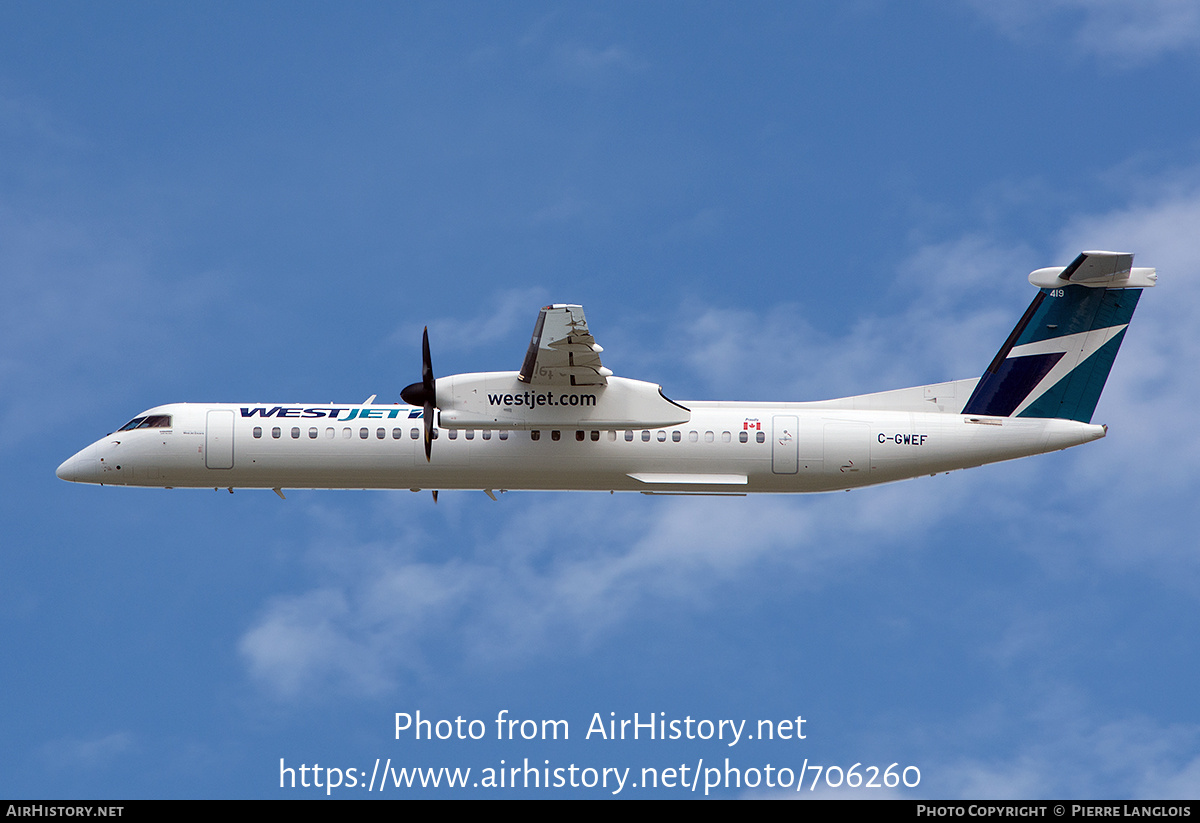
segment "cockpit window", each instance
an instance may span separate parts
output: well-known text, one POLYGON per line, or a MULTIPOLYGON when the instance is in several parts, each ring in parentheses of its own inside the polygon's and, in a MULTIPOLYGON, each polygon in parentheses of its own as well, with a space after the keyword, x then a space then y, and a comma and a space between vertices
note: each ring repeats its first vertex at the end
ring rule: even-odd
POLYGON ((158 428, 171 428, 172 423, 172 419, 170 415, 149 415, 135 418, 118 430, 121 431, 127 431, 135 429, 158 428))

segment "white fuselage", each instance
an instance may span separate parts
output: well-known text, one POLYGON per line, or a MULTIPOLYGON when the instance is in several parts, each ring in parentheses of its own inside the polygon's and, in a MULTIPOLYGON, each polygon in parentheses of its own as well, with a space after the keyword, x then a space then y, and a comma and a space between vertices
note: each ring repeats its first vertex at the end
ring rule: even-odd
POLYGON ((1061 419, 966 416, 952 413, 819 408, 803 403, 684 402, 692 414, 688 423, 664 428, 627 430, 551 429, 532 431, 438 430, 429 463, 424 457, 421 410, 402 405, 324 404, 170 404, 146 411, 143 415, 170 415, 170 426, 117 431, 85 448, 59 466, 58 476, 76 482, 148 487, 559 490, 600 490, 716 494, 821 492, 883 483, 1062 449, 1104 437, 1105 427, 1061 419))

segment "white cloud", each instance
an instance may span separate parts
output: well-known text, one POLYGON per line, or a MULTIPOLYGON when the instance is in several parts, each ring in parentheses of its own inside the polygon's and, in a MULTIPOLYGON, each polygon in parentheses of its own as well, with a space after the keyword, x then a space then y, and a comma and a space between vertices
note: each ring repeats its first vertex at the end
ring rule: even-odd
MULTIPOLYGON (((783 497, 648 500, 640 496, 509 495, 500 503, 510 510, 465 536, 448 523, 454 534, 433 542, 438 548, 462 540, 466 545, 456 556, 436 563, 417 558, 424 538, 411 532, 393 541, 357 543, 336 519, 315 533, 313 555, 325 582, 319 589, 274 599, 243 637, 239 648, 254 678, 276 693, 295 697, 316 686, 369 694, 396 680, 425 676, 432 656, 448 653, 446 641, 468 669, 522 661, 553 648, 584 646, 623 624, 649 603, 665 601, 700 609, 719 586, 785 568, 809 587, 893 544, 895 534, 918 535, 955 507, 960 495, 943 485, 936 496, 918 483, 884 487, 871 492, 800 499, 783 497)), ((403 505, 381 516, 382 520, 413 521, 415 507, 403 505)), ((394 494, 388 505, 407 499, 394 494)))
POLYGON ((49 742, 43 745, 40 750, 41 757, 51 767, 57 769, 98 769, 106 767, 122 756, 131 752, 134 748, 134 738, 130 733, 121 731, 94 738, 64 738, 49 742))
MULTIPOLYGON (((1018 752, 985 760, 973 759, 929 767, 928 772, 939 774, 938 795, 974 799, 1081 797, 1127 797, 1143 799, 1194 798, 1200 793, 1200 757, 1194 755, 1200 743, 1200 727, 1181 724, 1165 725, 1139 715, 1108 720, 1101 711, 1090 717, 1085 714, 1086 701, 1073 694, 1060 693, 1032 701, 1032 707, 1005 715, 1009 726, 1026 730, 1018 752)), ((958 737, 962 731, 955 729, 950 733, 958 737)))
MULTIPOLYGON (((486 311, 472 318, 453 317, 432 318, 427 323, 430 338, 431 356, 436 374, 446 373, 438 369, 438 352, 452 352, 477 351, 504 340, 525 327, 531 333, 537 317, 537 311, 547 300, 547 291, 539 286, 530 288, 502 290, 493 297, 486 311)), ((387 337, 389 345, 414 351, 414 381, 420 378, 420 350, 423 327, 418 325, 404 325, 387 337)), ((521 358, 524 354, 524 349, 512 353, 512 358, 521 358)), ((512 363, 511 370, 515 370, 520 366, 519 359, 512 363)))
POLYGON ((585 45, 563 45, 558 46, 555 53, 560 66, 568 75, 594 82, 615 72, 635 72, 644 68, 646 64, 623 47, 615 44, 602 48, 585 45))
POLYGON ((1100 245, 1136 253, 1135 264, 1158 268, 1159 285, 1144 292, 1094 419, 1111 427, 1102 447, 1081 453, 1080 495, 1146 511, 1171 513, 1157 518, 1116 518, 1110 526, 1114 534, 1102 550, 1112 559, 1142 567, 1153 565, 1165 580, 1200 591, 1200 568, 1193 558, 1192 538, 1196 524, 1190 512, 1200 481, 1200 446, 1194 434, 1194 420, 1200 404, 1200 383, 1195 376, 1195 364, 1200 361, 1200 260, 1195 255, 1193 238, 1200 223, 1200 190, 1167 193, 1164 199, 1072 221, 1063 232, 1063 247, 1078 249, 1100 245))
POLYGON ((268 608, 266 617, 241 639, 240 650, 250 662, 252 674, 259 680, 269 682, 280 692, 289 695, 296 694, 313 680, 333 671, 337 676, 351 678, 353 686, 370 691, 377 680, 368 649, 359 648, 355 654, 357 630, 348 632, 345 623, 349 608, 342 590, 321 589, 299 596, 276 599, 268 608))
MULTIPOLYGON (((1034 294, 1025 278, 1035 257, 1025 246, 1010 247, 977 235, 958 240, 925 246, 900 263, 890 291, 896 311, 889 314, 858 313, 844 318, 840 333, 821 332, 808 319, 819 307, 782 303, 762 313, 690 304, 684 306, 665 332, 662 344, 638 347, 656 360, 652 373, 666 371, 665 362, 684 363, 695 373, 701 394, 686 399, 816 400, 980 375, 1034 294)), ((847 275, 847 289, 861 288, 847 275)), ((871 278, 872 289, 885 278, 871 278)))
POLYGON ((1137 65, 1175 51, 1194 50, 1200 43, 1200 7, 1191 0, 1014 0, 1004 3, 970 0, 970 5, 1007 35, 1016 39, 1033 41, 1049 49, 1066 40, 1075 51, 1118 66, 1137 65))
POLYGON ((560 37, 555 28, 562 22, 562 15, 556 10, 535 19, 516 40, 510 43, 491 45, 474 50, 469 56, 470 63, 490 66, 514 49, 543 56, 547 61, 547 67, 556 81, 564 79, 595 86, 614 76, 638 72, 646 68, 647 62, 622 45, 614 43, 604 46, 598 46, 560 37))

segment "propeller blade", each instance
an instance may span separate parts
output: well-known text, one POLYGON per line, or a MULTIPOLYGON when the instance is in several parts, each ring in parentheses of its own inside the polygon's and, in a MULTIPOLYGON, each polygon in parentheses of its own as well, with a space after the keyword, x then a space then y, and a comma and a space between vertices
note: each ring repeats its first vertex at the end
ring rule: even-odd
POLYGON ((424 427, 424 446, 427 462, 431 461, 431 445, 433 437, 433 413, 436 407, 436 382, 432 368, 428 334, 428 327, 424 328, 422 343, 422 382, 408 385, 401 392, 402 399, 408 404, 423 407, 424 427))
POLYGON ((402 399, 407 403, 414 406, 436 405, 436 383, 431 362, 427 327, 423 333, 422 352, 422 377, 421 382, 408 385, 401 392, 402 399))
POLYGON ((426 396, 429 402, 433 402, 435 398, 435 380, 431 360, 427 325, 423 331, 422 352, 422 381, 426 396))

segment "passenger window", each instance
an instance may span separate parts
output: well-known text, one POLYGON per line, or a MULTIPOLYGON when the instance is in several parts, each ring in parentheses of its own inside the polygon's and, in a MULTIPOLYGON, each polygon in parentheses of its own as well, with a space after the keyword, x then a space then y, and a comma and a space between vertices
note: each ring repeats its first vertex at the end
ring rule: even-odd
POLYGON ((576 430, 575 436, 577 441, 581 442, 585 440, 585 432, 581 430, 576 430))
POLYGON ((344 427, 342 435, 344 439, 349 439, 352 437, 352 433, 350 427, 344 427))
POLYGON ((376 434, 377 440, 382 440, 386 438, 386 429, 381 427, 377 429, 376 434))
POLYGON ((410 432, 410 438, 413 440, 418 440, 420 437, 420 430, 417 428, 412 428, 410 432))
POLYGON ((617 432, 614 430, 609 430, 607 433, 609 441, 615 441, 617 438, 617 432))
POLYGON ((731 443, 731 433, 728 431, 723 431, 721 437, 723 443, 731 443))
POLYGON ((326 439, 333 439, 335 436, 335 431, 333 427, 328 427, 325 431, 325 435, 326 439))
POLYGON ((448 432, 448 438, 451 440, 456 440, 457 438, 458 431, 454 429, 450 429, 448 432))
POLYGON ((559 441, 562 433, 558 430, 551 430, 551 439, 554 441, 559 441))
POLYGON ((643 442, 649 442, 651 438, 651 433, 647 430, 643 430, 642 433, 641 438, 643 442))
POLYGON ((308 434, 309 439, 316 439, 318 436, 318 429, 315 427, 310 427, 308 434))
POLYGON ((509 432, 505 430, 499 433, 499 440, 508 440, 509 432))
POLYGON ((272 432, 272 437, 276 439, 281 437, 281 427, 273 427, 272 432))
POLYGON ((465 439, 469 440, 473 440, 475 434, 474 430, 467 430, 464 434, 465 439))
POLYGON ((689 432, 688 436, 689 442, 694 443, 698 441, 698 432, 693 430, 689 432))
POLYGON ((632 442, 634 438, 634 433, 631 431, 625 431, 624 439, 628 442, 632 442))
POLYGON ((262 437, 262 428, 258 426, 255 426, 252 433, 254 438, 258 439, 262 437))
POLYGON ((482 439, 486 441, 491 439, 492 432, 489 430, 482 430, 481 435, 482 439))
POLYGON ((364 427, 365 428, 360 428, 360 434, 359 432, 360 439, 366 440, 369 436, 369 432, 368 429, 364 427))
POLYGON ((657 438, 658 442, 665 442, 667 438, 667 433, 661 429, 657 434, 657 438))
POLYGON ((748 433, 745 431, 741 431, 739 434, 739 443, 748 443, 748 433))
POLYGON ((759 430, 756 434, 756 442, 761 444, 765 442, 765 432, 759 430))
POLYGON ((300 427, 292 427, 291 431, 291 435, 292 439, 300 439, 300 427))
POLYGON ((671 433, 671 437, 672 441, 677 443, 681 441, 681 431, 676 430, 671 433))
POLYGON ((531 440, 536 441, 540 439, 540 430, 532 430, 530 433, 531 440))
POLYGON ((401 439, 402 435, 402 430, 399 428, 393 428, 392 433, 392 439, 397 440, 401 439))
POLYGON ((600 431, 591 431, 590 438, 593 442, 598 442, 600 438, 600 431))
POLYGON ((710 443, 714 442, 714 433, 711 431, 706 431, 704 435, 704 440, 706 443, 710 443))

